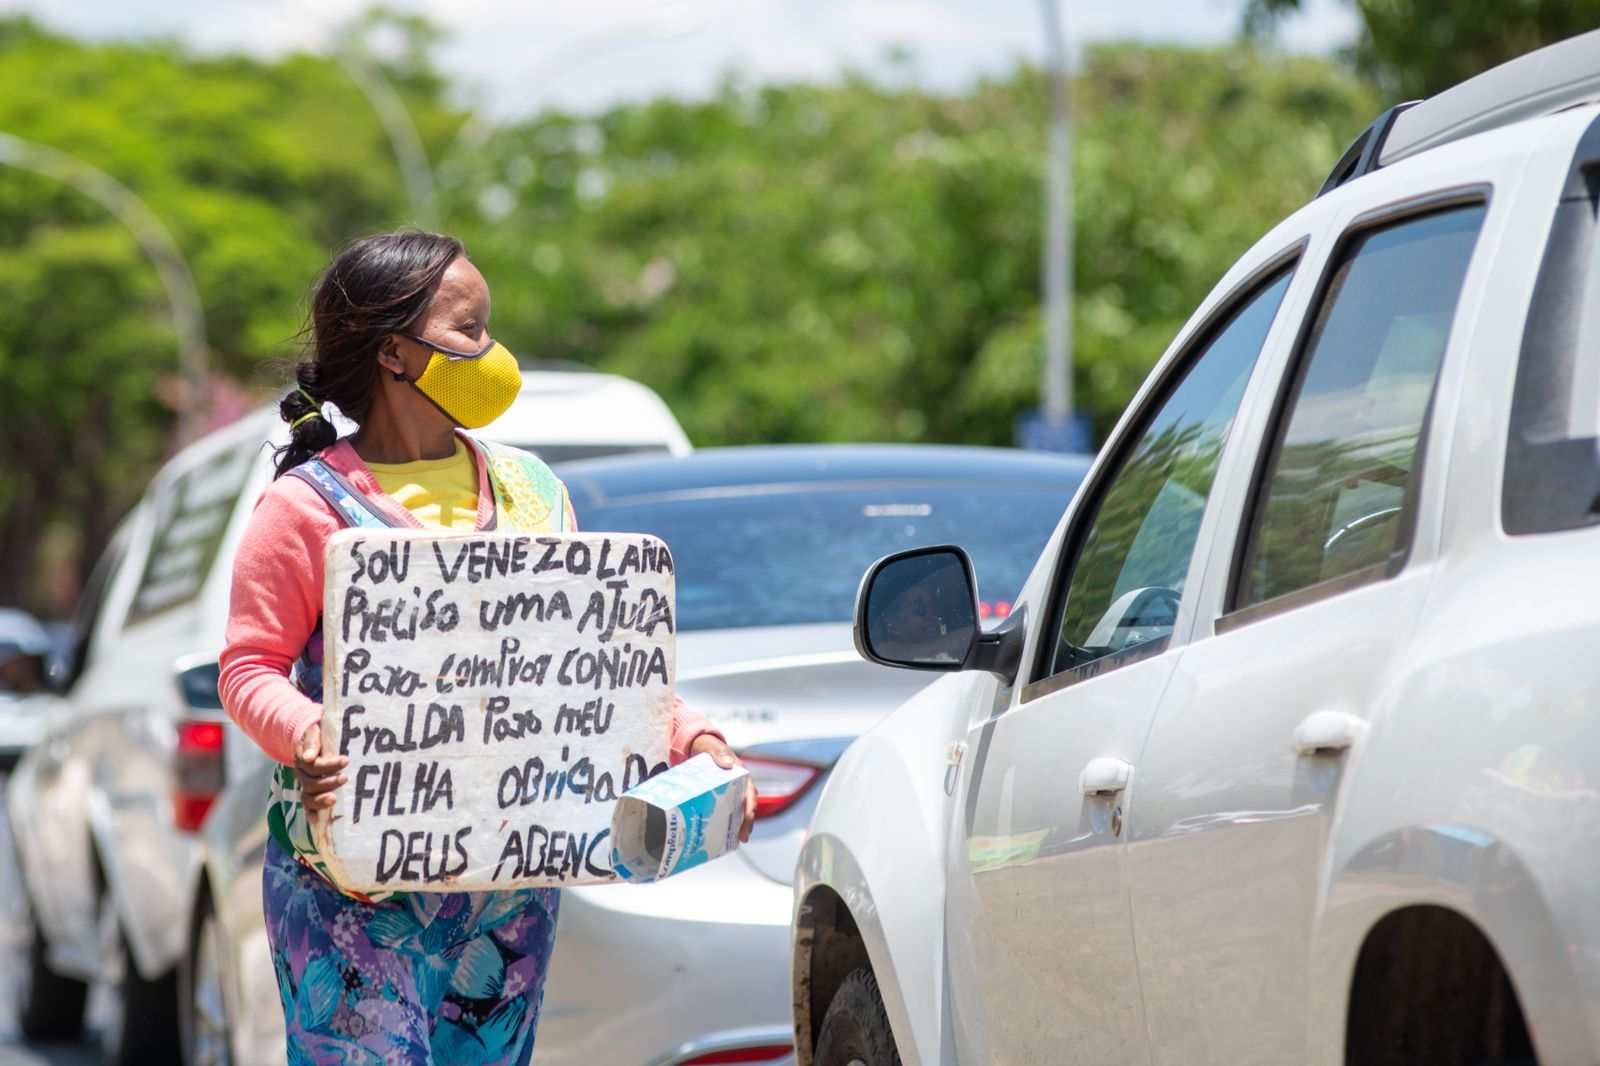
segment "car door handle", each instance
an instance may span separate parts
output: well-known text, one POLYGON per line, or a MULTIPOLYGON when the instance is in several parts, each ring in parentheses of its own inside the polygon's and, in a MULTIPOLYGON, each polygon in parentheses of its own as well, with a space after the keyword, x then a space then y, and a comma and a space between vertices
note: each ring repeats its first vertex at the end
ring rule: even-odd
POLYGON ((1340 711, 1325 710, 1312 713, 1300 722, 1294 732, 1294 744, 1297 754, 1304 756, 1341 753, 1349 749, 1367 729, 1367 723, 1356 715, 1340 711))
POLYGON ((1080 788, 1084 796, 1109 796, 1122 792, 1127 788, 1134 768, 1125 761, 1112 757, 1096 757, 1085 766, 1080 775, 1080 788))

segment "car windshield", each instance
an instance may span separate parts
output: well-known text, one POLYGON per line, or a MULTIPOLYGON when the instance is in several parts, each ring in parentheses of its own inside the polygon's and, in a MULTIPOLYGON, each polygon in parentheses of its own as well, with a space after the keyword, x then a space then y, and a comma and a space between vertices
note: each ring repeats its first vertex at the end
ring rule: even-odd
POLYGON ((850 621, 858 586, 867 567, 878 558, 901 549, 940 543, 959 544, 971 553, 978 575, 985 616, 1005 615, 1076 487, 1076 482, 900 482, 878 484, 852 483, 740 486, 622 498, 584 507, 577 516, 582 529, 612 532, 646 532, 662 538, 672 550, 676 566, 679 629, 683 631, 794 624, 850 621))

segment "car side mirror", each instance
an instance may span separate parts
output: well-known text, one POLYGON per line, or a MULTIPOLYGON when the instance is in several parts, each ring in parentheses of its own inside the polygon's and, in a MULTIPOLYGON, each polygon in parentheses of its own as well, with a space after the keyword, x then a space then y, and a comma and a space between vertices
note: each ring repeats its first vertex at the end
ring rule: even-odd
POLYGON ((75 629, 58 644, 47 658, 45 672, 47 689, 56 695, 63 696, 67 695, 83 671, 87 643, 85 635, 75 629))
POLYGON ((980 630, 977 581, 970 558, 961 548, 947 545, 914 549, 885 557, 868 569, 859 588, 855 610, 854 635, 857 652, 870 662, 893 667, 944 672, 979 669, 994 673, 1010 684, 1015 680, 1025 634, 1024 611, 1016 611, 997 629, 987 634, 980 630))

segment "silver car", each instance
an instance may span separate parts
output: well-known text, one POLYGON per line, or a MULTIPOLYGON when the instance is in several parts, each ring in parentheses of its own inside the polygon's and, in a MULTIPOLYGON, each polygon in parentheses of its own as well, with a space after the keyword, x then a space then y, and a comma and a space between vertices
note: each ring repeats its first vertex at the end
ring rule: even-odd
MULTIPOLYGON (((752 771, 762 795, 753 839, 735 855, 659 884, 580 887, 566 890, 535 1060, 543 1066, 598 1063, 658 1066, 789 1062, 793 1054, 789 960, 790 882, 822 778, 848 743, 927 680, 865 663, 854 653, 849 620, 859 574, 870 561, 897 548, 947 539, 959 529, 993 586, 982 610, 999 619, 1087 467, 1086 459, 986 449, 805 446, 702 451, 681 459, 617 459, 575 464, 562 470, 585 528, 654 533, 672 546, 677 563, 679 692, 720 726, 752 771)), ((192 892, 190 931, 179 996, 193 1064, 282 1062, 283 1032, 260 904, 267 766, 261 764, 224 791, 200 835, 203 858, 192 892)))

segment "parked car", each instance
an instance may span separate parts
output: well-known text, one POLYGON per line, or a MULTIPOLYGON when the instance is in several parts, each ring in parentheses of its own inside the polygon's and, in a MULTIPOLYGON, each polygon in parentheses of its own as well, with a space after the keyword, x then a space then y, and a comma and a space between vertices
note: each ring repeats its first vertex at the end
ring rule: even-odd
MULTIPOLYGON (((176 963, 188 947, 187 893, 198 858, 193 836, 226 779, 252 766, 252 745, 225 720, 216 689, 234 547, 258 495, 271 478, 269 442, 282 442, 285 430, 273 411, 262 410, 185 448, 162 469, 97 564, 80 603, 79 643, 59 683, 64 695, 48 716, 44 737, 22 757, 6 791, 34 930, 20 1013, 22 1033, 35 1039, 71 1037, 82 1028, 90 984, 102 992, 102 1036, 119 1062, 173 1062, 178 1041, 176 963)), ((530 370, 518 401, 482 435, 560 459, 568 449, 685 453, 689 442, 658 396, 636 383, 601 374, 530 370)))
MULTIPOLYGON (((997 632, 979 627, 971 590, 989 574, 956 546, 926 548, 879 562, 864 582, 854 626, 866 659, 945 674, 847 750, 822 795, 796 871, 793 982, 798 1060, 806 1066, 962 1063, 1572 1063, 1600 1061, 1600 716, 1591 711, 1600 685, 1600 449, 1600 31, 1500 67, 1424 102, 1388 112, 1354 143, 1316 198, 1275 227, 1222 277, 1131 403, 997 632), (915 586, 938 607, 942 631, 896 631, 899 590, 915 586)), ((980 521, 955 541, 989 534, 980 521)))
POLYGON ((523 372, 524 389, 512 407, 485 431, 487 436, 531 451, 551 465, 614 455, 683 455, 692 451, 689 439, 663 400, 644 384, 622 377, 588 371, 574 363, 545 363, 523 372))
MULTIPOLYGON (((1087 460, 992 449, 794 446, 703 451, 682 459, 615 459, 563 468, 580 525, 593 530, 651 532, 672 546, 676 570, 678 692, 721 727, 752 772, 761 793, 752 840, 734 855, 658 884, 575 887, 563 892, 560 929, 543 1007, 537 1057, 540 1065, 696 1066, 793 1061, 788 974, 790 881, 820 781, 848 742, 927 679, 862 663, 853 651, 849 617, 862 566, 887 551, 984 525, 969 543, 995 583, 987 614, 999 617, 1087 466, 1087 460)), ((261 909, 261 867, 266 838, 264 767, 227 788, 202 833, 204 857, 194 896, 185 1000, 198 1063, 281 1061, 283 1037, 261 909)))

